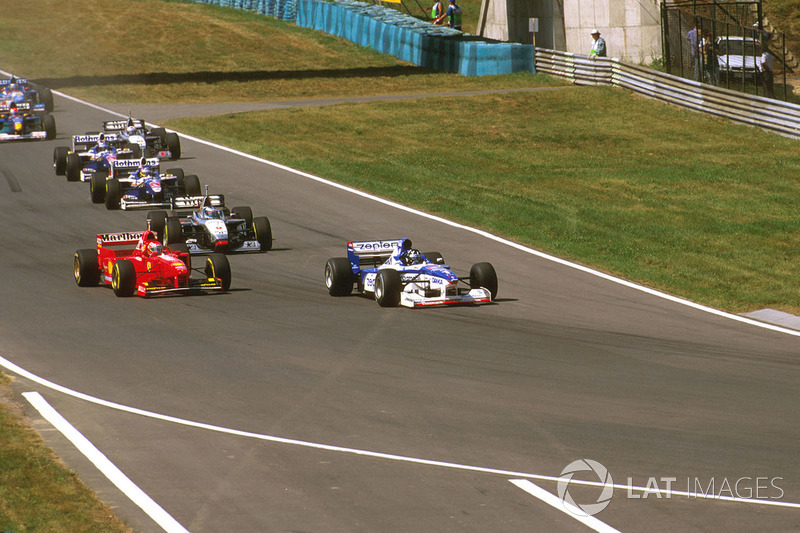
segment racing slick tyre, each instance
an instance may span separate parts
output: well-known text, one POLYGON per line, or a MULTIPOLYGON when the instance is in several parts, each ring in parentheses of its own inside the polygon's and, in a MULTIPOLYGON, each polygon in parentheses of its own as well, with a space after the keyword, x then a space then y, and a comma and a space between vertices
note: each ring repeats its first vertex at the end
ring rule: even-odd
POLYGON ((136 270, 131 260, 119 260, 114 263, 112 271, 112 288, 116 296, 121 297, 129 297, 134 294, 136 287, 136 270))
POLYGON ((107 173, 103 172, 96 172, 91 175, 90 182, 90 195, 92 203, 103 203, 106 197, 106 189, 107 173))
POLYGON ((166 211, 151 211, 147 213, 147 218, 150 230, 156 233, 157 238, 166 244, 165 235, 166 222, 168 215, 166 211))
POLYGON ((438 252, 426 252, 422 254, 431 262, 438 265, 444 265, 445 263, 442 254, 438 252))
POLYGON ((171 251, 175 253, 184 263, 189 271, 191 271, 191 257, 188 246, 184 243, 177 243, 168 247, 171 251), (181 257, 181 254, 187 254, 185 255, 181 257))
POLYGON ((163 243, 169 246, 176 243, 180 243, 184 242, 182 228, 179 217, 169 217, 166 219, 163 236, 163 243))
POLYGON ((165 142, 167 148, 170 152, 170 159, 175 160, 180 159, 181 155, 181 147, 180 140, 178 134, 173 132, 168 132, 170 133, 166 133, 165 142))
POLYGON ((231 271, 229 262, 225 254, 219 253, 211 253, 206 260, 205 274, 210 278, 214 277, 221 279, 222 288, 225 292, 229 290, 231 282, 231 271))
POLYGON ((40 103, 44 103, 45 109, 48 113, 52 112, 54 108, 54 104, 53 97, 51 89, 44 87, 39 87, 39 97, 40 103))
POLYGON ((400 301, 401 289, 401 279, 398 271, 391 269, 384 269, 379 271, 375 281, 375 298, 380 307, 393 307, 398 305, 400 301))
POLYGON ((129 142, 125 144, 124 148, 130 150, 130 154, 121 154, 119 159, 140 159, 143 155, 141 146, 135 143, 129 142))
POLYGON ((75 252, 73 267, 75 280, 78 286, 84 287, 97 286, 100 280, 101 274, 98 262, 98 254, 97 249, 83 249, 75 252))
POLYGON ((159 128, 154 128, 150 131, 150 135, 154 136, 158 136, 161 142, 162 146, 162 148, 166 146, 166 129, 162 127, 157 127, 159 128))
POLYGON ((184 189, 187 196, 202 196, 202 191, 199 179, 197 175, 189 175, 184 177, 184 189))
POLYGON ((69 152, 69 147, 55 147, 53 154, 53 164, 56 175, 65 175, 66 171, 66 162, 67 156, 69 152))
POLYGON ((271 226, 268 217, 255 217, 252 226, 254 231, 256 240, 259 242, 262 252, 269 252, 272 248, 272 237, 271 226))
POLYGON ((116 210, 120 209, 121 189, 119 180, 116 178, 113 178, 105 180, 105 204, 107 209, 112 210, 116 210))
POLYGON ((252 226, 253 222, 253 217, 251 208, 246 206, 232 207, 232 213, 245 220, 245 226, 248 227, 252 226))
POLYGON ((325 282, 328 291, 331 296, 346 296, 352 293, 353 286, 355 277, 353 273, 351 264, 348 258, 341 257, 337 258, 332 258, 327 261, 324 274, 325 282))
POLYGON ((81 172, 82 165, 80 156, 75 153, 68 153, 65 162, 65 174, 68 181, 72 182, 79 181, 81 172))
POLYGON ((498 287, 497 275, 492 265, 486 262, 473 264, 470 270, 470 285, 471 289, 480 288, 485 288, 490 291, 492 301, 496 298, 498 287))
POLYGON ((178 182, 179 184, 183 182, 185 183, 184 178, 185 180, 185 173, 183 169, 181 168, 172 168, 174 169, 169 169, 165 171, 166 176, 167 175, 172 175, 177 177, 178 178, 178 182))
POLYGON ((42 118, 43 129, 46 133, 46 139, 51 140, 56 138, 57 132, 55 118, 49 114, 45 114, 42 118))

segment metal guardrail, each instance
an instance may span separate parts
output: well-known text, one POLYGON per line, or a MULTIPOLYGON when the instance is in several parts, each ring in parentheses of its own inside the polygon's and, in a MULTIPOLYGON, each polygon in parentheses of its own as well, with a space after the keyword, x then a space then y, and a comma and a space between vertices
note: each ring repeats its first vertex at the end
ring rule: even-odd
POLYGON ((565 78, 579 85, 611 85, 625 88, 646 96, 667 102, 671 104, 710 114, 765 129, 786 136, 800 139, 800 105, 742 93, 689 80, 680 77, 625 63, 613 58, 600 58, 593 60, 584 55, 545 49, 536 47, 535 66, 537 71, 565 78))

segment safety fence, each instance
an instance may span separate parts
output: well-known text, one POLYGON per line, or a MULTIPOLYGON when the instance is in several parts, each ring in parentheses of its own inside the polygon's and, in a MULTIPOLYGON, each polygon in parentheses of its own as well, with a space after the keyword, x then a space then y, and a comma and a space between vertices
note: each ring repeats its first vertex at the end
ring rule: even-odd
POLYGON ((386 7, 352 0, 341 0, 333 2, 310 0, 190 0, 195 2, 247 10, 293 22, 302 27, 313 29, 344 38, 362 46, 366 46, 422 67, 470 76, 498 75, 519 72, 535 72, 533 45, 493 42, 443 26, 438 26, 386 7))
POLYGON ((536 70, 568 79, 577 85, 611 85, 625 88, 643 95, 683 107, 769 130, 789 137, 800 138, 800 106, 794 104, 739 92, 694 81, 642 67, 623 63, 617 59, 603 58, 592 60, 583 55, 540 48, 536 48, 536 70))

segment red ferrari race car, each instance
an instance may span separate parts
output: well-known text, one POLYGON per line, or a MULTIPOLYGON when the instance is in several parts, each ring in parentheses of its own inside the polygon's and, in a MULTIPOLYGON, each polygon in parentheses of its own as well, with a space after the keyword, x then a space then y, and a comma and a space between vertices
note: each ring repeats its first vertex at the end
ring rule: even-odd
POLYGON ((226 255, 216 252, 206 258, 204 271, 195 270, 202 273, 203 277, 191 278, 191 258, 185 245, 175 245, 169 248, 163 246, 153 231, 149 230, 139 232, 97 234, 97 248, 77 250, 74 255, 74 277, 79 287, 96 286, 101 282, 112 287, 118 297, 137 295, 145 297, 168 293, 213 290, 228 291, 231 281, 231 270, 226 255))

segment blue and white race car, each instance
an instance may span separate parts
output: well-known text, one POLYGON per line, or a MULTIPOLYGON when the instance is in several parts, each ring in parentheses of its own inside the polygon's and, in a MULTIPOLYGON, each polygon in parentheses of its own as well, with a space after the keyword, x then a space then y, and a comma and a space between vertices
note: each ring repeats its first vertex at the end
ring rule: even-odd
POLYGON ((373 294, 378 304, 383 307, 403 306, 412 308, 460 304, 480 304, 489 303, 496 298, 498 285, 496 273, 492 265, 486 262, 472 264, 469 277, 460 278, 446 265, 440 253, 436 252, 421 253, 413 247, 410 238, 389 240, 347 242, 348 257, 331 258, 326 262, 324 278, 329 294, 333 296, 345 296, 351 294, 355 286, 363 294, 373 294))
POLYGON ((103 121, 103 132, 117 134, 128 142, 139 146, 142 155, 149 158, 156 157, 163 159, 178 160, 181 156, 181 147, 179 135, 174 132, 168 132, 163 128, 159 127, 148 130, 145 120, 130 118, 122 120, 103 121))

